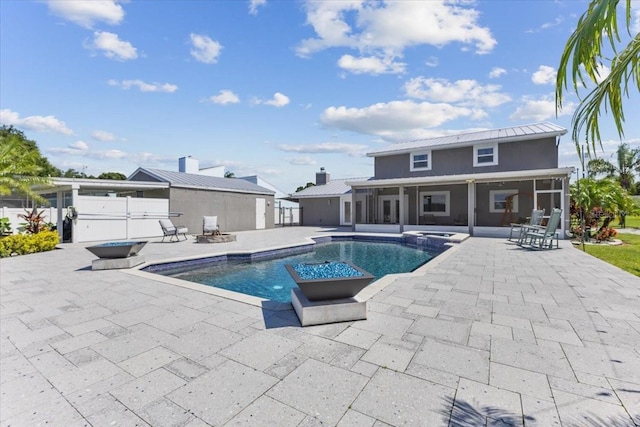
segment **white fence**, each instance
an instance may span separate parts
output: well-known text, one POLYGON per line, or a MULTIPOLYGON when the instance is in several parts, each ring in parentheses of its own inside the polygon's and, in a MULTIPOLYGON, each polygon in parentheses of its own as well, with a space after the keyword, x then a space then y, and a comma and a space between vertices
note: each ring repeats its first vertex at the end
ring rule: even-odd
POLYGON ((300 207, 280 207, 276 206, 275 208, 274 219, 275 225, 279 225, 283 226, 288 225, 300 225, 300 220, 299 216, 300 212, 300 207))
POLYGON ((76 207, 78 214, 74 229, 75 236, 74 241, 79 242, 124 239, 135 239, 163 235, 159 224, 158 220, 169 216, 169 201, 165 199, 137 198, 125 197, 121 198, 115 197, 79 196, 76 203, 76 207))
MULTIPOLYGON (((109 240, 126 240, 162 236, 162 231, 159 225, 159 219, 168 218, 169 214, 169 201, 165 199, 89 196, 78 196, 75 201, 75 207, 78 213, 78 218, 74 221, 73 230, 73 242, 87 242, 109 240)), ((8 217, 15 232, 19 225, 25 221, 18 218, 18 214, 26 213, 24 209, 2 208, 0 212, 0 217, 8 217)), ((57 224, 57 208, 46 208, 45 221, 57 224)), ((65 208, 62 214, 66 214, 65 208)))

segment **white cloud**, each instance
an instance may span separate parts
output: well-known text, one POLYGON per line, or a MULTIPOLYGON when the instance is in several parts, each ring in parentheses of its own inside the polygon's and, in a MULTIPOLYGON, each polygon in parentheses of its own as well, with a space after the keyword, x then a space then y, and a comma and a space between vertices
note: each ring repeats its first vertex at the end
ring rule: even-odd
POLYGON ((82 148, 83 141, 79 141, 81 144, 77 147, 72 144, 70 144, 68 148, 54 147, 46 149, 47 152, 56 155, 69 155, 100 160, 129 159, 133 160, 137 156, 118 150, 102 150, 92 151, 88 150, 88 145, 86 148, 82 148))
MULTIPOLYGON (((541 121, 551 119, 556 117, 556 105, 553 95, 548 96, 537 99, 526 97, 522 99, 523 104, 517 108, 513 114, 509 116, 509 119, 517 121, 526 120, 541 121)), ((558 112, 558 117, 570 115, 576 107, 576 104, 572 102, 563 103, 564 109, 558 112)))
POLYGON ((38 132, 50 132, 59 133, 65 135, 74 135, 73 131, 67 127, 65 123, 52 115, 48 116, 29 116, 24 118, 20 118, 19 114, 9 109, 0 110, 0 123, 4 125, 12 125, 22 129, 30 130, 38 132))
POLYGON ((560 16, 560 17, 555 18, 555 20, 548 22, 543 23, 540 27, 532 29, 527 30, 524 32, 529 33, 536 33, 555 27, 560 25, 564 22, 564 18, 560 16))
POLYGON ((536 72, 532 73, 532 82, 537 85, 544 85, 555 84, 557 72, 555 68, 549 66, 541 65, 536 72))
POLYGON ((439 58, 434 56, 430 56, 425 62, 425 65, 431 67, 437 67, 439 64, 439 58))
POLYGON ((137 50, 131 43, 120 40, 117 34, 97 31, 98 32, 94 32, 94 38, 92 42, 85 44, 85 47, 101 51, 105 57, 123 61, 135 59, 138 57, 137 50))
POLYGON ((483 54, 491 52, 497 43, 489 29, 478 24, 479 12, 471 7, 474 2, 452 2, 444 0, 435 0, 427 2, 414 1, 374 2, 365 0, 337 1, 320 1, 310 0, 305 3, 307 14, 307 21, 315 30, 317 37, 304 40, 298 45, 297 52, 299 56, 309 56, 315 52, 334 47, 345 47, 357 49, 361 52, 384 52, 384 57, 393 56, 400 56, 405 48, 418 45, 431 45, 441 47, 453 42, 458 42, 465 46, 474 45, 476 53, 483 54))
MULTIPOLYGON (((278 149, 282 151, 288 152, 318 154, 338 153, 343 154, 347 154, 351 156, 360 156, 364 155, 367 146, 362 144, 340 143, 332 142, 323 142, 325 143, 309 144, 300 144, 296 145, 282 144, 278 145, 278 149)), ((307 163, 310 164, 316 164, 311 160, 314 163, 307 163)))
POLYGON ((112 25, 117 25, 121 23, 124 17, 124 11, 117 0, 48 0, 48 6, 50 11, 54 14, 86 28, 92 28, 95 22, 103 22, 112 25))
POLYGON ((101 130, 97 130, 93 132, 92 131, 91 137, 96 140, 104 142, 114 141, 116 139, 115 135, 109 132, 101 130))
POLYGON ((445 79, 440 79, 417 77, 406 82, 404 88, 407 96, 419 99, 426 99, 437 102, 456 103, 462 106, 495 107, 510 101, 511 99, 507 94, 499 92, 502 86, 497 85, 487 85, 483 86, 474 80, 459 80, 455 82, 450 82, 445 79))
POLYGON ((141 80, 128 80, 118 81, 113 79, 108 81, 108 84, 112 86, 120 87, 127 90, 133 87, 137 87, 140 91, 145 92, 161 92, 172 93, 179 89, 177 85, 166 83, 147 83, 141 80))
POLYGON ((375 75, 380 74, 396 74, 405 72, 406 64, 402 63, 394 62, 392 58, 364 57, 356 58, 351 55, 343 55, 338 62, 339 67, 355 74, 371 74, 375 75))
POLYGON ((489 78, 493 79, 498 78, 502 76, 507 74, 507 70, 503 68, 497 67, 493 67, 489 74, 489 78))
MULTIPOLYGON (((297 165, 295 166, 302 165, 302 166, 309 165, 314 165, 318 163, 315 160, 308 156, 303 156, 299 157, 290 157, 283 159, 287 162, 292 165, 297 165)), ((283 150, 286 151, 288 150, 283 150)))
POLYGON ((634 1, 632 4, 634 9, 633 12, 632 31, 637 32, 635 33, 640 33, 640 2, 634 1))
POLYGON ((238 96, 230 90, 221 90, 218 95, 214 95, 208 98, 209 101, 213 103, 222 105, 239 103, 240 101, 238 96))
POLYGON ((209 36, 196 34, 192 33, 190 36, 192 47, 190 53, 196 60, 203 63, 212 64, 216 63, 223 47, 219 42, 212 40, 209 36))
POLYGON ((69 148, 75 149, 76 150, 80 150, 84 151, 89 149, 89 146, 83 141, 80 140, 69 144, 69 148))
POLYGON ((596 81, 598 84, 600 83, 608 77, 611 72, 611 69, 605 65, 600 63, 597 68, 597 74, 596 81))
POLYGON ((285 95, 281 93, 276 92, 273 97, 273 98, 269 100, 265 100, 255 99, 252 101, 256 104, 262 104, 267 105, 274 106, 279 108, 287 105, 290 103, 290 99, 285 95))
POLYGON ((263 6, 266 4, 266 0, 250 0, 249 3, 249 13, 253 15, 257 15, 257 11, 259 7, 263 6))
POLYGON ((437 127, 449 121, 462 117, 470 117, 475 113, 472 109, 453 106, 445 103, 430 103, 426 102, 418 103, 411 101, 395 101, 388 103, 381 103, 363 108, 332 107, 325 109, 321 116, 320 120, 325 126, 359 133, 379 136, 386 141, 408 140, 425 134, 425 129, 437 127))

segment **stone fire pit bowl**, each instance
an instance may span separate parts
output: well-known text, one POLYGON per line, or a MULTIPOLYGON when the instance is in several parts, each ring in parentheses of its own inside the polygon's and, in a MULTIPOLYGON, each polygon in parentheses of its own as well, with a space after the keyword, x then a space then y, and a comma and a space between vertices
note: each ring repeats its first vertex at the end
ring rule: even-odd
POLYGON ((317 301, 330 300, 354 297, 374 279, 374 276, 354 264, 347 262, 326 262, 322 263, 313 263, 290 265, 284 265, 306 298, 310 301, 317 301))
POLYGON ((125 268, 130 268, 145 262, 144 257, 136 254, 146 245, 147 241, 118 241, 116 242, 109 242, 87 247, 85 248, 98 257, 100 259, 92 261, 92 270, 116 269, 125 268))

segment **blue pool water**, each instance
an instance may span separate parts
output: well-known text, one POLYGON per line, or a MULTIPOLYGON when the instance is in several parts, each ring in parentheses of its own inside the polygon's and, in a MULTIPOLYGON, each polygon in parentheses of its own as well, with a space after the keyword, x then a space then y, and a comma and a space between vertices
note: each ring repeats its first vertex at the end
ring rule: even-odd
POLYGON ((168 268, 154 269, 156 273, 171 277, 281 302, 290 302, 290 290, 298 287, 285 268, 285 264, 311 263, 329 261, 348 261, 362 268, 372 274, 376 280, 388 274, 411 272, 437 255, 417 248, 394 243, 386 243, 354 241, 338 241, 315 245, 315 250, 307 253, 272 259, 248 262, 228 261, 195 266, 173 266, 168 268))

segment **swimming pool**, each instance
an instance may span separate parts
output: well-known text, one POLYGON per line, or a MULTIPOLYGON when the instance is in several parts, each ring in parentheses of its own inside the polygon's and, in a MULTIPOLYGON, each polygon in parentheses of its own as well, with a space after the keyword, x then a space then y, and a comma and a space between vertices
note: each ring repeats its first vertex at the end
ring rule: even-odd
POLYGON ((350 239, 315 244, 291 249, 286 256, 281 251, 259 254, 253 257, 225 256, 175 263, 150 266, 143 270, 166 276, 241 293, 279 302, 290 302, 291 289, 298 287, 285 268, 286 264, 308 263, 330 261, 349 261, 372 274, 376 280, 388 274, 410 272, 421 266, 437 255, 437 251, 403 245, 397 242, 385 241, 359 241, 350 239), (291 255, 291 250, 299 253, 291 255))

